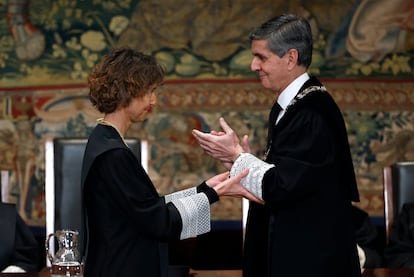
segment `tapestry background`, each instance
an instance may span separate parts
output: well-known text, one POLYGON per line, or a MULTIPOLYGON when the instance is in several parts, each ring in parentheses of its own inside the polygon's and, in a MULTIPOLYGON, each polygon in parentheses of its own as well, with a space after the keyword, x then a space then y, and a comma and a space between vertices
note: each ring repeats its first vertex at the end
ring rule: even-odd
MULTIPOLYGON (((91 69, 110 48, 127 45, 155 56, 165 65, 167 72, 166 84, 159 90, 157 111, 144 123, 134 125, 127 136, 148 139, 150 148, 149 173, 161 194, 195 185, 212 174, 224 170, 222 166, 203 153, 191 135, 191 129, 218 129, 218 117, 223 116, 240 135, 249 134, 253 151, 259 156, 263 153, 268 112, 276 96, 261 87, 250 70, 251 55, 247 38, 251 29, 269 17, 284 12, 300 13, 311 21, 315 40, 313 62, 309 71, 323 81, 343 111, 347 126, 361 197, 359 205, 373 216, 383 216, 382 167, 401 160, 414 160, 414 21, 414 2, 407 0, 390 1, 384 0, 247 1, 239 0, 216 1, 172 0, 71 1, 67 0, 0 0, 0 72, 0 169, 9 171, 10 178, 8 200, 18 203, 20 215, 32 226, 45 226, 44 177, 44 147, 46 140, 56 137, 86 137, 101 115, 92 109, 88 101, 86 79, 91 69)), ((213 217, 218 220, 241 220, 241 203, 239 199, 225 198, 213 207, 213 217)))

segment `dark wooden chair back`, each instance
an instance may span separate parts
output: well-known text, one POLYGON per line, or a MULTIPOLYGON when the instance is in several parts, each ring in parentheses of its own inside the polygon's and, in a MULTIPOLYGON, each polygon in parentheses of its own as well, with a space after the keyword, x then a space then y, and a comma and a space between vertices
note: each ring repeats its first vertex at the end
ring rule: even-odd
POLYGON ((394 219, 399 213, 404 203, 410 202, 414 202, 414 161, 409 161, 405 162, 399 162, 383 168, 384 188, 384 214, 385 220, 386 234, 387 240, 394 219))

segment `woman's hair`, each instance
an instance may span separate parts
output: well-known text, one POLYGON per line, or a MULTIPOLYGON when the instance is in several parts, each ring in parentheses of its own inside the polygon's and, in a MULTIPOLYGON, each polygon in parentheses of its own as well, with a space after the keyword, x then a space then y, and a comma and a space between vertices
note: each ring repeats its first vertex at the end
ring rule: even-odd
POLYGON ((164 68, 158 63, 154 57, 144 54, 129 48, 118 48, 111 50, 95 68, 91 73, 88 79, 89 93, 89 98, 92 104, 102 113, 109 113, 113 112, 120 107, 127 107, 133 98, 145 96, 144 95, 152 85, 158 85, 163 82, 164 74, 164 68))
POLYGON ((312 60, 313 43, 311 27, 307 20, 299 16, 291 14, 284 14, 273 18, 264 23, 250 34, 250 41, 257 40, 267 40, 269 50, 281 58, 291 49, 296 49, 298 52, 298 64, 306 67, 307 69, 310 65, 312 60))

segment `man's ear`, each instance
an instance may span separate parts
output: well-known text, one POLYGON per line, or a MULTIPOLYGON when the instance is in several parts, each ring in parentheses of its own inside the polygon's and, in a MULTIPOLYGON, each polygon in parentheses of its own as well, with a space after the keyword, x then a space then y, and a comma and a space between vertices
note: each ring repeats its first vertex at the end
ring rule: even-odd
POLYGON ((298 58, 298 51, 295 49, 289 49, 287 53, 286 53, 288 61, 288 69, 290 70, 294 68, 297 64, 298 58))

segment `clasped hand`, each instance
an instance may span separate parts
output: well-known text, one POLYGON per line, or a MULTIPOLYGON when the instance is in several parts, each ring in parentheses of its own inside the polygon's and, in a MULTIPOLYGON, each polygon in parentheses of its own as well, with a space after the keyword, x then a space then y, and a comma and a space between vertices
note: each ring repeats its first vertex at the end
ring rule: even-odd
MULTIPOLYGON (((250 148, 248 142, 248 137, 246 134, 243 138, 243 146, 240 145, 240 141, 237 135, 224 119, 220 118, 220 124, 223 131, 212 131, 209 133, 204 133, 195 129, 191 132, 197 140, 202 149, 208 154, 214 158, 222 162, 227 169, 231 169, 233 163, 242 152, 250 152, 250 148)), ((216 185, 209 185, 216 190, 219 195, 234 196, 243 197, 255 202, 263 204, 263 200, 256 197, 240 184, 240 180, 249 174, 247 169, 238 175, 232 177, 227 180, 222 180, 220 178, 224 176, 229 177, 221 174, 209 179, 216 185), (211 180, 216 177, 217 179, 213 179, 217 181, 211 180), (221 180, 218 183, 217 180, 221 180)))
POLYGON ((229 178, 229 171, 217 175, 211 178, 206 181, 207 185, 211 187, 216 191, 219 196, 230 196, 243 197, 255 202, 263 204, 264 202, 260 199, 255 196, 246 189, 240 184, 241 179, 248 175, 249 170, 245 169, 239 174, 229 178))
POLYGON ((243 138, 243 146, 240 145, 240 141, 237 134, 233 130, 222 117, 219 121, 223 131, 214 131, 214 130, 209 133, 204 133, 198 130, 194 129, 192 132, 193 135, 197 140, 201 148, 209 155, 218 160, 222 162, 227 169, 230 169, 232 164, 242 152, 250 152, 250 148, 248 142, 248 137, 246 134, 243 138))

